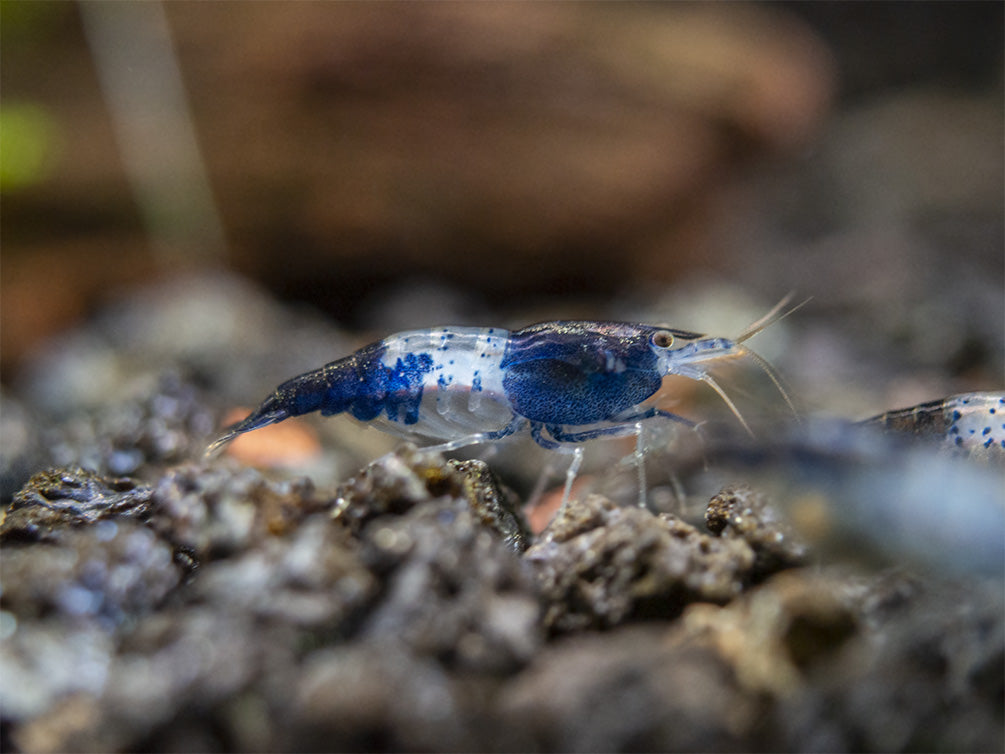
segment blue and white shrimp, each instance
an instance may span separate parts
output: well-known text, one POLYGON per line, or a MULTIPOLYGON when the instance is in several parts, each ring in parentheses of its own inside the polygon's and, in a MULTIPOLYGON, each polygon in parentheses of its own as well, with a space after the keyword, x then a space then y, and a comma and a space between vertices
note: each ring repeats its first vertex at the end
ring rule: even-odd
MULTIPOLYGON (((369 345, 348 356, 284 382, 250 414, 207 448, 211 456, 236 436, 299 415, 319 411, 324 415, 346 414, 385 431, 411 440, 436 442, 433 448, 443 452, 528 432, 541 447, 575 453, 566 484, 567 493, 582 457, 581 443, 596 438, 634 435, 640 446, 643 420, 662 419, 694 426, 693 422, 658 408, 652 401, 666 375, 680 375, 709 384, 747 428, 736 406, 708 373, 710 363, 733 357, 751 357, 765 370, 789 402, 770 365, 741 343, 776 320, 787 299, 734 340, 652 325, 593 321, 557 321, 538 324, 515 331, 495 328, 444 327, 399 333, 369 345)), ((641 468, 641 447, 636 456, 641 468)))

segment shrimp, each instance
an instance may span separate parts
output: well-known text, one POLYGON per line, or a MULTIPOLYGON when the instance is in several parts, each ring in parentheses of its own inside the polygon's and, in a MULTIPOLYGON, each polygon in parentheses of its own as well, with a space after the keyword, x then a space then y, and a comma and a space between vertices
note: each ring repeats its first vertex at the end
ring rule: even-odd
POLYGON ((864 421, 863 424, 873 425, 889 431, 909 434, 923 438, 931 438, 960 454, 965 454, 984 459, 1001 460, 1005 454, 1005 397, 1001 393, 979 392, 951 396, 912 407, 888 412, 864 421))
POLYGON ((771 366, 742 343, 793 310, 780 314, 791 297, 787 297, 734 340, 653 325, 597 321, 553 321, 513 331, 498 328, 446 327, 402 332, 366 346, 352 354, 282 383, 246 418, 228 428, 205 452, 210 458, 237 436, 305 413, 320 411, 323 415, 348 414, 357 420, 410 440, 436 442, 430 449, 445 452, 526 432, 543 448, 574 453, 566 479, 565 500, 582 459, 582 443, 601 437, 636 436, 636 458, 642 483, 642 422, 659 419, 696 427, 696 422, 658 408, 652 400, 666 375, 680 375, 706 384, 719 395, 747 431, 751 430, 731 399, 708 372, 709 365, 727 358, 749 357, 766 372, 791 408, 792 403, 771 366))
POLYGON ((921 568, 941 576, 951 574, 1005 579, 1005 485, 1002 478, 1005 461, 1005 392, 982 392, 955 395, 856 422, 816 416, 804 424, 788 427, 755 444, 733 432, 709 438, 701 455, 678 454, 667 463, 674 473, 685 476, 708 467, 710 459, 717 467, 763 474, 762 480, 773 492, 773 503, 813 550, 854 558, 864 565, 895 564, 921 568))

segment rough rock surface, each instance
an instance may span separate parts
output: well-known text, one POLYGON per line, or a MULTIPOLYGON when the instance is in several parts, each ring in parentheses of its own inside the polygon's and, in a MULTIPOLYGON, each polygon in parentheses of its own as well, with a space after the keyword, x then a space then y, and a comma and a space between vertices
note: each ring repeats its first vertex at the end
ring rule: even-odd
POLYGON ((542 588, 549 607, 544 620, 552 630, 563 631, 611 627, 631 618, 673 618, 688 604, 700 600, 723 603, 738 595, 755 561, 753 549, 742 541, 712 537, 667 514, 656 516, 643 508, 619 506, 600 496, 591 496, 560 513, 525 557, 537 567, 542 588))
POLYGON ((808 750, 993 750, 1001 747, 1005 606, 998 583, 933 581, 895 572, 869 573, 843 567, 801 567, 807 555, 778 519, 768 498, 744 486, 726 488, 707 505, 708 534, 676 518, 594 496, 570 504, 523 553, 514 534, 524 526, 482 463, 455 463, 407 446, 378 460, 329 495, 304 480, 278 482, 229 462, 175 467, 148 485, 67 467, 39 473, 19 492, 0 529, 4 589, 0 601, 0 700, 4 750, 483 750, 572 751, 789 749, 808 750))
POLYGON ((755 561, 750 578, 757 580, 778 570, 803 564, 806 557, 806 547, 787 528, 785 523, 773 510, 766 496, 745 485, 732 485, 724 488, 709 501, 704 519, 709 532, 730 539, 739 539, 747 543, 755 553, 755 561))

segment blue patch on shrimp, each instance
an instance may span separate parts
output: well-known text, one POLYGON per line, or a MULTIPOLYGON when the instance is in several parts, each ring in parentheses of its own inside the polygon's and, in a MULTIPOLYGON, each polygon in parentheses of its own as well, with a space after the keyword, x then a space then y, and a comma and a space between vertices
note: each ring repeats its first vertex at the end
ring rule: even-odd
POLYGON ((408 354, 390 368, 381 361, 387 349, 378 343, 361 350, 347 358, 327 365, 323 370, 326 385, 320 407, 324 416, 347 412, 360 421, 373 421, 384 411, 392 421, 413 424, 418 421, 423 389, 423 376, 433 369, 433 359, 428 353, 408 354))
POLYGON ((501 365, 504 370, 503 386, 508 399, 517 413, 534 421, 560 425, 583 425, 607 420, 647 399, 658 390, 662 382, 656 363, 656 358, 649 346, 647 331, 602 323, 562 323, 561 327, 534 326, 512 333, 501 365))
POLYGON ((385 350, 382 344, 375 343, 343 359, 329 364, 321 369, 324 376, 325 389, 321 409, 322 415, 334 415, 349 410, 355 417, 364 421, 371 420, 380 414, 379 396, 383 393, 386 382, 386 377, 381 360, 385 350))
POLYGON ((427 353, 411 353, 398 359, 394 368, 387 371, 385 407, 389 419, 407 424, 416 424, 419 419, 419 412, 423 391, 423 377, 433 369, 433 358, 427 353))
POLYGON ((381 362, 379 357, 384 353, 382 347, 364 364, 357 370, 358 382, 354 387, 356 392, 348 409, 352 416, 361 421, 371 421, 379 416, 384 407, 384 399, 387 393, 388 371, 381 362))

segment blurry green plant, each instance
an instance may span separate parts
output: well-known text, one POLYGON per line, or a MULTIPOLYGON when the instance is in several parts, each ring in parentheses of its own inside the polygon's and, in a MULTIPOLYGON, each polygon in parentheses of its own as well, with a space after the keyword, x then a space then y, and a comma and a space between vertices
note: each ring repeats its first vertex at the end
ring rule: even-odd
POLYGON ((0 107, 0 192, 5 194, 42 182, 51 172, 56 162, 60 141, 58 123, 47 109, 35 103, 22 102, 18 103, 3 103, 0 107))

